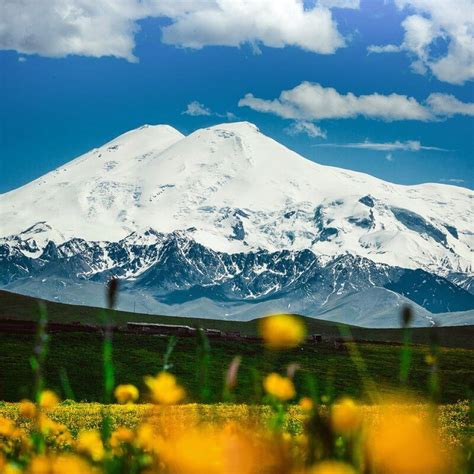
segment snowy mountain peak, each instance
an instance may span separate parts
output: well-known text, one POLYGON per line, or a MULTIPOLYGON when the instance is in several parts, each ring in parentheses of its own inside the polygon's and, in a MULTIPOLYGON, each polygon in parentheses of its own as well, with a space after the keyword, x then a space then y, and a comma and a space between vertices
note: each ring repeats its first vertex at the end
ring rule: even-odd
POLYGON ((157 140, 159 141, 164 139, 167 137, 175 137, 179 139, 184 137, 184 135, 176 129, 169 125, 165 124, 158 124, 154 125, 148 124, 144 124, 144 125, 126 132, 120 135, 104 145, 105 146, 115 143, 129 142, 130 140, 143 139, 157 140))
POLYGON ((240 122, 236 122, 226 123, 215 125, 206 129, 207 130, 223 130, 231 132, 238 134, 255 133, 259 133, 260 131, 258 127, 254 124, 250 122, 246 121, 242 121, 240 122))
POLYGON ((146 124, 138 128, 124 133, 97 149, 96 156, 102 152, 114 152, 119 151, 123 152, 119 155, 132 154, 136 154, 142 152, 161 151, 171 145, 184 138, 183 134, 169 125, 150 125, 146 124))
POLYGON ((420 268, 443 275, 449 272, 472 272, 474 223, 473 193, 465 188, 431 184, 412 186, 395 185, 362 173, 320 165, 304 158, 259 131, 256 126, 248 122, 221 124, 198 130, 187 136, 166 125, 146 125, 126 133, 18 189, 0 196, 0 218, 4 235, 17 235, 39 221, 52 228, 44 242, 79 238, 89 241, 118 242, 132 234, 137 242, 160 241, 160 235, 181 231, 198 243, 217 251, 229 254, 262 250, 270 252, 310 250, 326 261, 347 253, 366 258, 374 262, 408 268, 420 268))

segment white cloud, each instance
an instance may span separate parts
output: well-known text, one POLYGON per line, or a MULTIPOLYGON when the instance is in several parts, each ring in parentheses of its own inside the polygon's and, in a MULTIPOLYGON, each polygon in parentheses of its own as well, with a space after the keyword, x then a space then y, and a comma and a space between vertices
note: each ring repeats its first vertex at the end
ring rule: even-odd
POLYGON ((26 62, 27 60, 27 58, 23 56, 19 56, 18 58, 18 62, 26 62))
POLYGON ((426 102, 434 113, 441 116, 445 116, 449 117, 456 114, 463 115, 474 116, 474 103, 465 103, 460 101, 452 95, 448 94, 434 93, 428 97, 426 102))
POLYGON ((219 115, 221 114, 216 114, 219 116, 225 117, 226 119, 230 121, 235 120, 238 118, 234 113, 230 112, 226 112, 226 113, 219 115))
POLYGON ((320 137, 325 139, 327 135, 326 136, 326 132, 316 125, 310 122, 304 121, 295 121, 284 129, 285 133, 293 136, 300 134, 305 134, 312 138, 320 137))
POLYGON ((302 0, 112 0, 2 0, 2 14, 0 18, 0 49, 17 51, 24 54, 38 54, 50 57, 62 57, 72 54, 96 57, 113 56, 133 61, 137 60, 134 54, 135 35, 139 28, 138 21, 148 17, 169 17, 170 23, 162 27, 162 41, 168 44, 196 49, 211 45, 232 46, 236 47, 248 43, 257 51, 260 45, 276 48, 291 46, 322 54, 331 54, 345 45, 345 40, 338 30, 329 7, 355 8, 359 0, 325 0, 309 8, 305 7, 302 0))
POLYGON ((304 82, 294 88, 281 92, 278 98, 270 100, 258 98, 249 93, 237 103, 241 107, 246 106, 260 112, 271 113, 286 119, 313 121, 328 119, 347 119, 362 116, 368 118, 388 121, 409 120, 429 121, 441 119, 456 114, 471 114, 474 104, 460 102, 452 96, 445 94, 431 94, 428 98, 426 104, 419 103, 415 98, 397 94, 382 95, 377 93, 357 96, 352 93, 342 94, 333 88, 322 86, 316 83, 304 82))
MULTIPOLYGON (((346 44, 338 30, 329 8, 317 5, 306 9, 301 0, 215 0, 217 1, 203 3, 201 7, 186 11, 173 17, 173 23, 163 28, 163 42, 196 49, 211 45, 239 46, 248 42, 258 48, 259 43, 269 47, 279 48, 290 45, 321 54, 331 54, 346 44)), ((193 5, 200 5, 197 0, 193 5)))
POLYGON ((211 115, 211 113, 210 109, 206 107, 202 104, 197 101, 191 101, 187 106, 186 110, 181 113, 192 116, 207 116, 211 115))
POLYGON ((334 8, 355 9, 359 9, 360 7, 360 0, 319 0, 319 5, 329 8, 334 8))
POLYGON ((45 1, 31 0, 2 0, 2 15, 0 15, 0 49, 17 51, 24 54, 38 54, 50 57, 61 57, 70 54, 76 54, 97 57, 108 55, 124 58, 130 61, 136 61, 133 51, 134 45, 134 36, 138 28, 136 21, 144 16, 144 9, 136 0, 49 0, 45 1))
MULTIPOLYGON (((405 18, 402 24, 405 31, 402 44, 398 47, 398 51, 405 51, 413 57, 412 70, 417 73, 425 74, 429 69, 439 80, 454 84, 462 84, 467 81, 474 79, 474 1, 466 0, 394 0, 399 9, 407 9, 411 14, 405 18), (440 55, 434 44, 441 41, 447 44, 446 52, 440 55)), ((373 46, 368 46, 368 51, 373 53, 396 52, 397 45, 373 46)))
POLYGON ((439 180, 442 182, 456 184, 464 183, 465 181, 464 179, 452 178, 445 179, 443 178, 439 180))
POLYGON ((385 45, 381 45, 383 46, 377 45, 372 45, 368 46, 367 51, 370 53, 390 53, 399 52, 401 51, 401 47, 397 45, 389 44, 385 45))
POLYGON ((357 96, 352 93, 341 94, 333 88, 326 88, 316 83, 304 82, 292 89, 281 92, 278 99, 268 100, 257 98, 249 94, 239 101, 239 106, 247 106, 255 110, 274 114, 284 118, 303 120, 313 120, 351 118, 361 116, 389 121, 398 120, 428 120, 432 118, 430 112, 413 98, 397 94, 383 95, 376 93, 365 95, 357 96))
POLYGON ((385 157, 386 160, 392 162, 390 161, 394 161, 394 158, 392 153, 390 151, 385 157))
POLYGON ((402 142, 400 141, 379 143, 367 141, 356 143, 339 144, 335 143, 314 145, 315 146, 321 146, 345 148, 360 149, 364 149, 378 151, 387 151, 389 152, 399 150, 416 152, 421 150, 442 151, 449 151, 438 147, 422 145, 419 141, 414 140, 410 140, 402 142))
POLYGON ((182 114, 193 116, 214 116, 222 118, 225 118, 230 121, 237 119, 236 115, 231 112, 219 113, 213 111, 209 108, 197 101, 193 101, 187 104, 186 110, 183 111, 182 114))

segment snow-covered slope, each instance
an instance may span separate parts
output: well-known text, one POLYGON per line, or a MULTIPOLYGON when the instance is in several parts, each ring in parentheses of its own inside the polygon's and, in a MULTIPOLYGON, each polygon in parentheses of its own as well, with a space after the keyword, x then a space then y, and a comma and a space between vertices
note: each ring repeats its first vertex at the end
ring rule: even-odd
MULTIPOLYGON (((154 295, 164 296, 166 290, 155 282, 163 254, 170 255, 165 262, 175 261, 172 272, 198 268, 202 274, 189 279, 196 284, 229 297, 230 290, 244 298, 282 297, 281 291, 289 291, 288 275, 295 271, 292 292, 310 273, 300 256, 313 255, 325 279, 326 297, 311 307, 325 312, 336 298, 379 285, 408 297, 416 289, 414 301, 438 312, 453 309, 445 295, 456 294, 459 309, 470 309, 469 295, 473 279, 474 217, 473 192, 465 188, 438 184, 407 186, 392 184, 362 173, 320 165, 304 158, 261 133, 255 125, 242 121, 198 130, 186 137, 168 125, 145 126, 127 133, 20 188, 0 196, 0 283, 13 284, 17 279, 60 275, 64 278, 100 280, 113 273, 151 287, 154 295), (342 289, 333 287, 337 278, 331 274, 332 262, 345 254, 356 258, 347 265, 376 264, 365 276, 368 285, 351 284, 351 271, 342 289), (415 273, 400 274, 401 269, 420 270, 443 278, 437 281, 415 273), (176 234, 185 244, 174 245, 176 234), (211 275, 206 273, 210 267, 219 269, 211 275), (426 302, 420 296, 428 294, 426 302)), ((284 302, 292 298, 285 293, 284 302)))
POLYGON ((448 271, 471 272, 474 241, 474 220, 473 193, 465 188, 436 184, 409 186, 395 185, 361 173, 320 165, 305 159, 263 134, 252 124, 244 122, 220 125, 199 130, 186 137, 169 126, 148 126, 129 132, 23 187, 0 196, 1 233, 5 236, 19 233, 41 220, 52 227, 51 237, 56 243, 60 233, 65 240, 76 237, 92 240, 118 241, 134 231, 139 233, 150 227, 161 232, 190 229, 194 239, 213 249, 230 253, 260 249, 271 251, 285 249, 298 250, 306 248, 329 257, 347 252, 367 257, 374 261, 409 268, 422 268, 444 274, 448 271))
MULTIPOLYGON (((100 147, 95 149, 18 189, 0 196, 0 233, 4 235, 17 234, 38 222, 44 222, 63 235, 64 239, 79 236, 94 240, 116 240, 133 231, 139 223, 134 220, 135 211, 141 206, 141 182, 149 167, 151 161, 157 159, 162 151, 183 138, 182 134, 169 125, 145 126, 126 133, 100 147)), ((52 240, 57 242, 57 235, 52 235, 52 240)))

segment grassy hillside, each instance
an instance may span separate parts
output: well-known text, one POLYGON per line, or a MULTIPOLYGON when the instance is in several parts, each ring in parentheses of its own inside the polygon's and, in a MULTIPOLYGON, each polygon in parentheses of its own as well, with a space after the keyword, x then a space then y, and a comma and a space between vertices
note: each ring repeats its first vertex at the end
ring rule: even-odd
MULTIPOLYGON (((292 361, 298 363, 301 369, 297 374, 296 380, 303 393, 308 373, 315 377, 320 391, 324 393, 344 393, 364 397, 364 379, 347 350, 337 350, 330 343, 308 344, 282 354, 269 353, 257 342, 211 339, 211 344, 209 375, 210 401, 220 398, 225 370, 235 355, 242 355, 242 364, 237 391, 237 401, 250 401, 258 399, 259 375, 284 366, 292 361)), ((51 335, 50 347, 46 367, 46 378, 48 386, 62 393, 61 373, 66 373, 78 400, 100 401, 102 387, 101 336, 93 333, 60 333, 51 335)), ((132 383, 143 389, 143 375, 155 373, 161 369, 168 338, 148 335, 134 335, 118 333, 114 337, 114 359, 118 383, 132 383)), ((31 371, 28 360, 33 350, 34 336, 26 334, 0 334, 0 399, 14 401, 26 396, 31 396, 31 371)), ((474 359, 472 350, 446 348, 440 351, 440 370, 443 402, 453 402, 470 396, 469 390, 474 386, 474 359)), ((381 393, 398 387, 398 372, 401 349, 398 345, 365 343, 356 345, 367 367, 367 372, 381 393)), ((173 366, 172 371, 178 376, 194 399, 198 399, 200 383, 197 378, 198 343, 194 337, 179 338, 171 359, 173 366)), ((428 349, 422 345, 414 348, 410 386, 419 394, 425 393, 430 369, 424 360, 428 349)))
MULTIPOLYGON (((373 379, 379 393, 397 388, 401 345, 391 343, 359 342, 350 346, 358 349, 366 366, 368 377, 361 373, 361 364, 356 364, 350 350, 335 348, 332 342, 308 343, 297 349, 280 354, 270 353, 258 342, 242 340, 211 339, 209 375, 210 402, 221 398, 225 370, 235 355, 242 355, 242 364, 235 401, 259 401, 260 375, 294 362, 300 365, 296 381, 303 394, 310 377, 314 377, 320 393, 350 394, 364 398, 367 379, 373 379)), ((52 334, 45 373, 48 386, 64 394, 64 375, 66 373, 77 400, 100 401, 102 389, 102 339, 99 333, 70 332, 52 334)), ((470 397, 474 386, 474 360, 472 327, 455 328, 439 328, 439 338, 444 346, 459 346, 440 349, 439 366, 442 390, 441 401, 452 402, 470 397)), ((166 337, 118 333, 114 334, 114 358, 117 383, 132 383, 143 389, 143 375, 155 373, 161 369, 168 341, 166 337)), ((29 358, 33 351, 34 334, 0 333, 0 400, 14 401, 31 395, 31 373, 29 358)), ((200 347, 195 337, 185 337, 178 340, 171 358, 172 370, 184 384, 194 400, 198 399, 202 383, 196 378, 200 347)), ((116 322, 122 325, 128 321, 156 321, 174 324, 193 324, 251 335, 257 333, 257 321, 239 322, 143 315, 115 311, 116 322)), ((0 319, 35 320, 38 316, 37 303, 34 299, 0 291, 0 319)), ((58 322, 100 323, 99 309, 47 302, 49 320, 58 322)), ((417 344, 414 348, 410 385, 417 394, 425 393, 431 368, 424 361, 429 348, 417 344)), ((375 330, 345 326, 357 339, 367 341, 400 341, 401 330, 375 330)), ((328 322, 305 318, 310 333, 320 333, 326 336, 340 335, 340 326, 328 322)), ((415 342, 427 342, 430 337, 430 329, 413 329, 413 335, 415 342)))
MULTIPOLYGON (((171 324, 185 324, 228 331, 236 331, 246 335, 256 335, 258 328, 258 320, 245 322, 151 315, 116 311, 114 316, 117 324, 122 325, 129 321, 152 322, 171 324)), ((370 341, 379 341, 402 342, 402 331, 398 329, 370 329, 346 325, 305 317, 304 319, 310 333, 317 333, 327 336, 339 336, 341 327, 349 329, 354 338, 370 341)), ((33 320, 38 319, 37 299, 4 291, 0 291, 0 319, 33 320)), ((92 307, 47 302, 48 317, 50 321, 67 323, 78 322, 92 324, 100 324, 100 310, 92 307)), ((474 349, 474 326, 459 326, 436 328, 436 334, 441 346, 474 349)), ((428 344, 433 331, 429 328, 414 328, 413 333, 413 342, 420 344, 428 344)))

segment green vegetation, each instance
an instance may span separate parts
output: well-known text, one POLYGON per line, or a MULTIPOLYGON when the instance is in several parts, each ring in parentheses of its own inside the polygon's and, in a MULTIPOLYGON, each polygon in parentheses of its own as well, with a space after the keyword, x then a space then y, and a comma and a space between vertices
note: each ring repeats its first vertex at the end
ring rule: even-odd
MULTIPOLYGON (((349 394, 359 398, 363 396, 367 378, 358 366, 351 347, 359 351, 369 376, 380 392, 395 390, 399 385, 399 365, 403 348, 398 342, 402 340, 402 330, 375 330, 346 326, 341 327, 329 322, 305 318, 309 333, 319 333, 325 336, 337 336, 348 331, 357 339, 365 341, 337 348, 330 339, 321 343, 307 343, 300 347, 277 355, 268 351, 258 341, 210 339, 209 396, 207 401, 214 402, 222 398, 224 372, 235 355, 242 355, 242 364, 234 402, 258 401, 261 384, 255 374, 267 373, 290 363, 297 363, 300 368, 295 379, 298 387, 304 391, 309 373, 316 378, 320 395, 349 394), (398 344, 367 342, 371 341, 394 341, 398 344)), ((66 332, 52 334, 44 373, 47 386, 66 396, 70 388, 63 385, 67 379, 77 400, 100 401, 102 393, 102 337, 100 333, 66 332)), ((472 327, 438 328, 437 333, 441 344, 461 347, 439 349, 439 371, 442 390, 440 400, 444 402, 453 402, 471 397, 474 384, 474 352, 468 348, 474 343, 472 327)), ((162 367, 168 341, 167 337, 116 333, 113 338, 113 357, 115 368, 116 383, 132 383, 143 389, 143 375, 158 372, 162 367)), ((0 399, 13 401, 32 396, 30 357, 33 352, 35 334, 0 333, 0 399)), ((201 345, 196 337, 184 337, 178 339, 170 360, 172 370, 183 382, 192 399, 200 399, 200 385, 196 371, 196 359, 201 356, 201 345)), ((237 322, 144 315, 114 311, 114 319, 119 326, 131 320, 183 324, 190 324, 253 335, 257 333, 257 321, 237 322)), ((0 319, 30 320, 39 318, 38 306, 35 299, 0 291, 0 319)), ((47 302, 49 320, 55 322, 74 322, 100 324, 99 309, 47 302)), ((408 385, 414 394, 427 394, 431 367, 425 360, 430 348, 424 345, 414 345, 408 385)), ((414 342, 429 342, 431 329, 412 329, 414 342)))
MULTIPOLYGON (((89 323, 101 324, 101 330, 89 332, 73 325, 59 327, 48 336, 45 304, 29 308, 38 322, 36 335, 24 325, 0 333, 0 402, 0 466, 31 472, 92 472, 89 467, 112 474, 133 472, 209 472, 211 466, 222 466, 216 472, 243 472, 227 448, 239 445, 246 463, 253 462, 251 472, 294 472, 306 466, 349 468, 351 472, 465 472, 473 455, 468 443, 473 431, 469 416, 474 380, 473 349, 440 347, 436 332, 426 331, 430 345, 412 344, 410 322, 413 316, 409 307, 403 310, 402 342, 369 342, 361 336, 351 338, 352 333, 365 330, 306 319, 312 332, 324 333, 322 342, 308 342, 301 318, 281 314, 263 320, 259 338, 206 337, 203 330, 182 338, 112 330, 114 319, 122 325, 131 315, 87 308, 89 323), (154 403, 128 406, 111 405, 112 394, 119 403, 138 401, 154 403), (211 458, 207 451, 210 446, 218 446, 211 458), (345 342, 327 336, 341 334, 345 342), (16 405, 6 402, 31 398, 16 405), (103 401, 107 403, 75 403, 103 401), (64 400, 58 407, 59 396, 64 400)), ((52 305, 55 320, 67 311, 70 318, 83 308, 52 305)), ((108 306, 113 309, 117 282, 112 279, 108 286, 108 306)), ((256 331, 256 321, 238 324, 250 335, 256 331)), ((199 321, 207 327, 218 327, 219 321, 199 321)), ((236 325, 228 322, 221 329, 236 331, 236 325)))
MULTIPOLYGON (((114 311, 114 319, 117 324, 123 326, 129 321, 171 324, 183 324, 232 332, 237 331, 244 335, 257 335, 258 319, 246 322, 193 318, 189 318, 133 313, 121 311, 114 311)), ((341 335, 341 328, 348 328, 354 338, 366 341, 382 341, 402 343, 403 339, 402 329, 370 329, 336 323, 307 317, 303 318, 310 334, 318 333, 328 337, 337 337, 341 335)), ((0 290, 0 319, 29 320, 39 320, 37 299, 0 290)), ((66 323, 79 322, 85 324, 101 324, 98 308, 75 305, 69 305, 52 302, 47 302, 48 318, 49 322, 59 322, 66 323)), ((456 327, 442 327, 435 329, 439 345, 446 347, 474 349, 474 326, 460 326, 456 327)), ((413 328, 412 333, 412 341, 416 344, 429 344, 433 331, 429 328, 413 328)))
MULTIPOLYGON (((335 349, 332 343, 310 344, 279 354, 265 350, 262 344, 251 341, 239 341, 210 339, 211 355, 209 371, 210 402, 221 399, 225 371, 234 356, 240 354, 242 361, 235 401, 250 402, 258 398, 255 387, 261 387, 261 383, 254 378, 255 371, 262 374, 294 362, 301 366, 296 376, 296 385, 304 391, 308 373, 314 374, 318 382, 320 393, 350 394, 362 398, 366 378, 359 373, 348 350, 335 349)), ((102 338, 99 334, 81 333, 56 333, 51 336, 44 374, 47 386, 65 396, 61 376, 67 375, 77 400, 100 401, 102 396, 102 338)), ((158 372, 162 367, 168 338, 148 335, 119 334, 114 335, 113 357, 115 369, 116 383, 131 383, 143 390, 143 375, 158 372)), ((13 401, 32 396, 32 375, 29 359, 33 352, 34 334, 0 334, 0 399, 13 401)), ((439 370, 442 390, 441 401, 448 402, 469 398, 470 390, 474 385, 474 359, 472 350, 444 348, 439 351, 439 370)), ((365 343, 357 345, 371 378, 380 392, 395 390, 399 386, 398 373, 402 348, 398 345, 365 343)), ((199 385, 196 372, 196 362, 199 346, 197 339, 192 336, 178 339, 170 360, 172 370, 185 386, 192 399, 199 399, 199 385)), ((415 346, 408 384, 416 394, 426 394, 430 370, 425 360, 429 348, 422 346, 415 346)))

